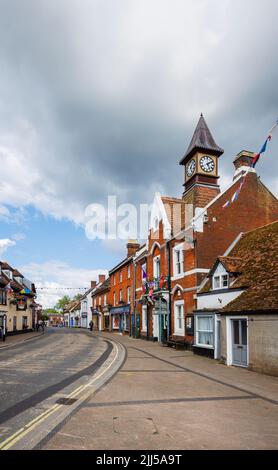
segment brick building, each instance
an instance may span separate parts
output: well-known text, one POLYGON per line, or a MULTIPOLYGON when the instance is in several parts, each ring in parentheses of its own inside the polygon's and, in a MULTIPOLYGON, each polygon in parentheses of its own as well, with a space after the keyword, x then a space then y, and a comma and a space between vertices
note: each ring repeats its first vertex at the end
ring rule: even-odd
POLYGON ((92 313, 93 329, 101 331, 105 330, 110 331, 109 312, 109 308, 108 295, 110 287, 110 278, 105 279, 105 275, 99 275, 99 279, 94 288, 91 295, 92 297, 92 313))
POLYGON ((91 320, 89 320, 93 322, 93 330, 103 331, 103 321, 104 323, 103 316, 104 312, 103 311, 107 304, 107 291, 109 290, 109 286, 105 275, 99 275, 98 282, 93 283, 93 289, 91 295, 92 300, 91 315, 91 320))
POLYGON ((110 311, 110 327, 112 331, 117 331, 126 333, 130 333, 132 326, 134 329, 134 294, 135 290, 134 279, 134 267, 133 260, 136 253, 139 250, 140 246, 136 241, 132 240, 127 243, 127 254, 126 258, 109 272, 110 284, 110 289, 108 294, 109 304, 111 306, 110 311))
POLYGON ((221 360, 228 365, 244 367, 273 375, 278 375, 278 349, 277 345, 278 323, 278 221, 240 235, 225 256, 218 257, 197 296, 197 309, 195 313, 195 325, 194 352, 221 360))
POLYGON ((189 146, 180 164, 184 167, 185 177, 183 197, 179 199, 156 195, 146 250, 136 255, 136 312, 140 319, 141 335, 161 341, 183 342, 191 347, 194 339, 194 310, 196 306, 196 295, 199 287, 217 257, 222 256, 234 240, 242 233, 270 223, 278 219, 278 201, 261 181, 252 165, 253 153, 244 151, 238 154, 234 161, 233 180, 229 187, 221 194, 219 185, 218 160, 224 152, 216 143, 202 114, 189 146), (222 209, 226 201, 230 200, 239 187, 242 187, 237 200, 226 209, 222 209), (142 279, 142 268, 146 266, 146 280, 142 279))

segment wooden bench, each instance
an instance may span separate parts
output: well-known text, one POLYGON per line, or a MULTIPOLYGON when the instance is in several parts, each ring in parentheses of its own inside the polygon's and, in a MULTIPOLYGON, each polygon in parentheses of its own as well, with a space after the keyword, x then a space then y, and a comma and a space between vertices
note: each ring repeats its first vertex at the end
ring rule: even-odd
POLYGON ((170 339, 170 340, 163 342, 163 346, 171 347, 177 349, 181 348, 182 349, 188 349, 188 345, 184 339, 170 339))

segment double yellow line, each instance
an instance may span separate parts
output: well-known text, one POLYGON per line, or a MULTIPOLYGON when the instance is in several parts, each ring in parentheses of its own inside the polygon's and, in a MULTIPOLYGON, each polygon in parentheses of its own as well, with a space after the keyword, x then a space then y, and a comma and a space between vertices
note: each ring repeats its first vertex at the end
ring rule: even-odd
MULTIPOLYGON (((28 423, 22 428, 12 435, 5 440, 0 443, 0 450, 8 450, 20 440, 55 412, 65 406, 60 404, 55 404, 50 408, 28 423)), ((115 341, 114 342, 115 346, 117 350, 116 354, 113 360, 107 368, 103 370, 100 374, 93 378, 88 384, 82 385, 77 388, 69 395, 67 395, 67 398, 74 398, 83 391, 90 386, 110 369, 114 363, 117 359, 119 350, 117 345, 115 341)), ((86 400, 91 394, 91 390, 78 399, 86 400)))

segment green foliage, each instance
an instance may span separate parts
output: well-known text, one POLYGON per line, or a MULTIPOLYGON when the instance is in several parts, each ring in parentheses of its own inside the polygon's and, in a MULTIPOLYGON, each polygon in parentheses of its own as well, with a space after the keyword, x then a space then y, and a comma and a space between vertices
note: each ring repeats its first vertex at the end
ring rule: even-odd
POLYGON ((78 294, 74 296, 73 300, 80 300, 82 298, 82 294, 78 294))
POLYGON ((43 321, 47 321, 49 319, 49 315, 52 314, 59 314, 59 313, 56 309, 52 308, 47 308, 49 309, 44 309, 42 312, 42 319, 43 321))
POLYGON ((71 300, 69 296, 65 295, 65 296, 60 299, 59 299, 54 308, 55 309, 59 311, 62 311, 65 307, 71 300))

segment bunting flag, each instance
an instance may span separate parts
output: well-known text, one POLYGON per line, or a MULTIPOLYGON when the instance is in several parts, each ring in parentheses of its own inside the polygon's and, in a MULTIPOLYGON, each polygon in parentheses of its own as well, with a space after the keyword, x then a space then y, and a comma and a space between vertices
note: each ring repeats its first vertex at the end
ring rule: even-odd
POLYGON ((245 183, 246 179, 246 177, 248 173, 246 173, 246 174, 243 179, 243 180, 240 185, 236 191, 233 195, 230 201, 229 199, 222 207, 222 209, 226 209, 227 208, 237 200, 242 189, 245 183))
POLYGON ((25 288, 21 290, 20 293, 21 294, 31 294, 31 291, 27 288, 25 288))
MULTIPOLYGON (((267 148, 268 142, 272 140, 272 134, 274 130, 278 125, 278 117, 275 123, 271 128, 268 133, 268 136, 261 149, 259 153, 255 154, 253 158, 252 166, 254 169, 259 160, 261 156, 265 152, 267 148)), ((231 199, 231 200, 226 201, 224 205, 222 207, 223 210, 227 208, 238 199, 239 195, 246 180, 247 172, 244 177, 239 187, 233 195, 231 199)))

